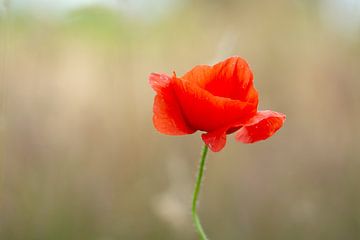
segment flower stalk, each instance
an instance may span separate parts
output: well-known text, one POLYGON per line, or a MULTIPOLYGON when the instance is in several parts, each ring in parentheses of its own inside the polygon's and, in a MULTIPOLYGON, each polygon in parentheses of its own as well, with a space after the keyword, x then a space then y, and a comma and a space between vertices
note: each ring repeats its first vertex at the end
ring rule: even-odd
POLYGON ((204 174, 206 158, 208 150, 208 146, 204 145, 199 165, 198 172, 196 179, 196 181, 193 195, 192 206, 192 216, 195 227, 199 235, 201 240, 208 240, 208 239, 205 233, 201 224, 200 219, 197 213, 197 211, 198 199, 201 187, 202 179, 204 174))

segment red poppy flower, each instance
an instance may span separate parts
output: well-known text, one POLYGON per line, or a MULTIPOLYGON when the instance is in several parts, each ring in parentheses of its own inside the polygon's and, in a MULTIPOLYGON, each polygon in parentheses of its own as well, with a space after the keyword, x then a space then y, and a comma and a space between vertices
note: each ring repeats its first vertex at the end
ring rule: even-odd
POLYGON ((153 73, 149 75, 149 82, 156 93, 153 108, 153 122, 155 127, 159 132, 170 135, 180 135, 191 134, 198 130, 206 132, 202 134, 202 138, 206 145, 214 152, 220 151, 225 145, 226 141, 226 135, 237 131, 235 139, 244 143, 251 143, 265 139, 273 135, 283 124, 286 118, 284 114, 271 111, 257 111, 258 101, 258 94, 253 83, 253 75, 246 61, 238 57, 231 57, 213 66, 201 65, 197 66, 179 78, 174 73, 171 77, 165 74, 153 73))

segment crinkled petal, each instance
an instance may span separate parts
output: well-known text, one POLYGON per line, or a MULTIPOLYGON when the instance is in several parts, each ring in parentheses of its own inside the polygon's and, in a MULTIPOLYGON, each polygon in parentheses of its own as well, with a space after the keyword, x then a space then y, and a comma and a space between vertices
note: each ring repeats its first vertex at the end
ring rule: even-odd
POLYGON ((219 130, 207 133, 202 134, 201 136, 204 142, 213 152, 217 152, 221 150, 222 150, 226 143, 226 131, 225 129, 221 129, 219 130))
POLYGON ((244 143, 252 143, 269 138, 271 136, 278 130, 281 128, 286 118, 284 114, 272 111, 267 110, 265 111, 259 111, 255 116, 248 120, 248 122, 244 124, 242 128, 239 129, 236 134, 236 139, 244 143))
POLYGON ((181 108, 175 95, 173 87, 172 78, 164 74, 151 73, 149 77, 149 82, 153 89, 156 91, 157 95, 155 96, 153 108, 153 123, 155 127, 159 132, 170 135, 181 135, 190 134, 196 131, 189 127, 186 122, 182 113, 181 108))
POLYGON ((188 81, 184 81, 181 79, 176 79, 174 82, 174 89, 184 117, 191 128, 208 132, 216 131, 225 127, 231 126, 236 123, 241 125, 256 113, 257 109, 257 103, 250 102, 244 102, 227 98, 215 96, 209 92, 201 88, 197 84, 188 81))
POLYGON ((253 75, 247 62, 243 59, 239 57, 231 57, 213 66, 201 65, 197 66, 188 72, 183 77, 183 79, 198 84, 202 88, 217 96, 249 102, 253 102, 257 104, 258 100, 258 94, 253 84, 253 75))
POLYGON ((156 93, 160 93, 167 88, 168 88, 171 82, 171 77, 165 74, 157 73, 151 73, 149 76, 149 83, 156 93))

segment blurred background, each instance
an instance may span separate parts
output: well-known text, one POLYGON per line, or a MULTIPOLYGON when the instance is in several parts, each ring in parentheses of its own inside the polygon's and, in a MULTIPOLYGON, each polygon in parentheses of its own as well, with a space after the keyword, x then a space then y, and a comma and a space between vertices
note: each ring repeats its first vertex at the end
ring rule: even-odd
POLYGON ((202 144, 200 133, 179 137, 161 135, 152 126, 152 104, 154 93, 148 84, 147 77, 150 71, 183 74, 197 64, 212 64, 229 56, 238 55, 247 59, 254 73, 256 86, 260 93, 260 108, 283 112, 288 116, 284 127, 270 140, 247 146, 234 141, 234 135, 229 136, 227 146, 218 154, 210 153, 204 186, 200 199, 200 215, 210 239, 275 240, 319 240, 360 239, 360 93, 360 0, 271 0, 265 1, 217 0, 67 0, 61 1, 39 0, 5 0, 0 3, 0 240, 58 240, 197 239, 191 220, 190 207, 195 174, 202 144))

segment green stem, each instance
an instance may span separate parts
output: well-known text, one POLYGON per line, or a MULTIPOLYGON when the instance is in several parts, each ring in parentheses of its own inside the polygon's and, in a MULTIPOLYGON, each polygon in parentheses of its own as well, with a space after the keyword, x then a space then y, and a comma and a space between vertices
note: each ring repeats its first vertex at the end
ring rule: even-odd
POLYGON ((204 145, 202 152, 202 153, 199 166, 198 173, 196 180, 195 189, 194 189, 192 205, 192 217, 197 231, 200 236, 201 240, 208 240, 208 239, 203 229, 196 211, 197 211, 197 209, 198 197, 200 192, 202 180, 204 172, 204 168, 207 154, 208 150, 208 146, 204 145))

